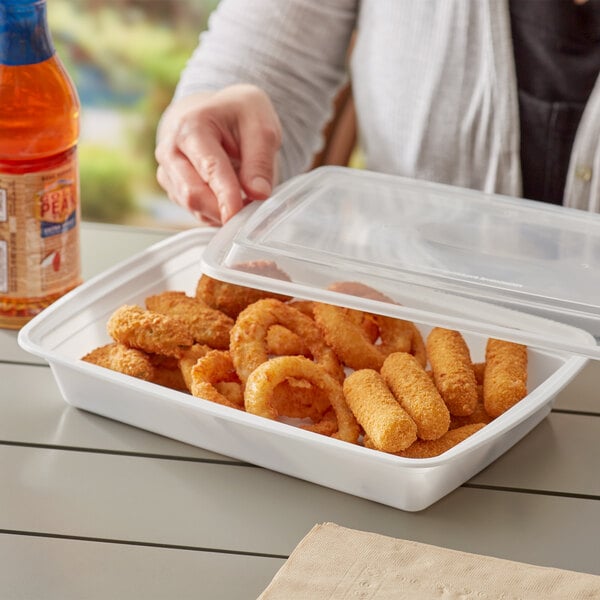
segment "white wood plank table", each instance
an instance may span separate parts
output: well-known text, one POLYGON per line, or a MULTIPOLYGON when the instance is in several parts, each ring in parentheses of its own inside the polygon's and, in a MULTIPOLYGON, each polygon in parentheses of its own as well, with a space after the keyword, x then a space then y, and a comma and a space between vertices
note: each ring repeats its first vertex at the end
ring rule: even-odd
MULTIPOLYGON (((234 460, 70 407, 65 403, 47 365, 18 347, 16 333, 0 329, 0 599, 105 599, 253 599, 259 595, 303 536, 317 523, 331 521, 347 527, 535 564, 600 574, 600 400, 598 396, 600 365, 592 361, 560 394, 549 417, 496 462, 428 509, 415 513, 404 512, 234 460)), ((169 232, 83 224, 84 275, 86 279, 164 237, 169 232)))

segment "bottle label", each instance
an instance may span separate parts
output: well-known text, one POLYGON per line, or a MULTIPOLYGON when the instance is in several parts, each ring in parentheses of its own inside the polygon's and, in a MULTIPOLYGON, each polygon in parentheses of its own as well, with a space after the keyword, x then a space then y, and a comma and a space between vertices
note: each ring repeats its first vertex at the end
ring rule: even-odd
POLYGON ((75 151, 59 166, 49 170, 18 175, 0 173, 0 301, 15 298, 25 300, 29 298, 43 299, 63 293, 80 283, 80 257, 79 224, 80 218, 77 156, 75 151))

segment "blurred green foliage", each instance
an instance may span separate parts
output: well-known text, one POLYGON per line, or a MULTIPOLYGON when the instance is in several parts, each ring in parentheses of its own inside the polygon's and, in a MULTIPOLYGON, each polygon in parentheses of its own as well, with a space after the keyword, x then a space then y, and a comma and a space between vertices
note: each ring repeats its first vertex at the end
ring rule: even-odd
POLYGON ((160 197, 161 191, 156 181, 154 151, 156 128, 161 115, 171 99, 181 71, 198 41, 199 34, 206 28, 208 17, 219 0, 52 0, 48 5, 48 18, 57 51, 79 90, 82 103, 82 116, 93 108, 115 112, 127 126, 120 129, 118 135, 103 147, 94 139, 86 139, 84 130, 80 144, 80 168, 83 218, 90 220, 126 222, 139 218, 139 213, 150 212, 143 199, 160 197))
POLYGON ((136 202, 133 183, 135 175, 135 170, 123 154, 102 146, 87 145, 81 145, 78 151, 79 157, 81 186, 84 191, 82 205, 82 219, 88 221, 112 223, 124 221, 124 216, 137 212, 138 207, 136 202))

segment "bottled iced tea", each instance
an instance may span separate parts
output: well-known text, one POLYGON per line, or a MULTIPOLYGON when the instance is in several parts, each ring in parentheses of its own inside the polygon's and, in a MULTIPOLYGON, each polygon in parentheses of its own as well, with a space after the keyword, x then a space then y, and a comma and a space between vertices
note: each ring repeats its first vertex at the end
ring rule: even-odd
POLYGON ((18 329, 39 312, 80 282, 81 275, 79 230, 80 218, 79 185, 76 145, 78 140, 80 104, 75 87, 55 51, 48 26, 46 0, 1 0, 0 5, 0 327, 18 329))

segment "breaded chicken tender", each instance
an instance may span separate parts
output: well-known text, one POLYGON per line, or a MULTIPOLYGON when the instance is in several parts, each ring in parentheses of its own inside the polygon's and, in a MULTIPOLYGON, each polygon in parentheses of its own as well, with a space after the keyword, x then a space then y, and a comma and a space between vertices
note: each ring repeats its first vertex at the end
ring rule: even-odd
POLYGON ((436 327, 428 335, 426 343, 427 353, 431 367, 435 384, 452 415, 461 416, 469 415, 474 411, 478 401, 477 388, 477 383, 470 356, 470 351, 461 333, 457 331, 436 327))
POLYGON ((175 318, 152 311, 144 310, 140 307, 135 305, 124 305, 117 309, 111 316, 107 324, 107 331, 114 340, 130 347, 152 353, 179 358, 185 350, 193 344, 193 338, 184 323, 175 318))
POLYGON ((429 440, 437 439, 449 430, 450 416, 448 409, 431 378, 413 355, 403 352, 398 352, 389 355, 383 364, 381 374, 396 399, 411 417, 417 426, 417 434, 420 439, 429 440))
POLYGON ((116 342, 113 342, 95 349, 82 357, 82 360, 100 366, 140 379, 148 381, 153 381, 155 374, 155 368, 148 354, 140 350, 132 348, 116 342))
POLYGON ((177 291, 166 291, 159 294, 147 297, 145 301, 147 309, 177 318, 186 325, 194 339, 195 343, 205 344, 216 349, 228 349, 230 331, 234 323, 233 319, 222 312, 212 308, 196 298, 188 296, 183 292, 177 291))
POLYGON ((364 369, 353 372, 343 381, 343 391, 347 403, 357 420, 376 448, 388 452, 395 452, 406 449, 417 439, 417 428, 416 424, 395 398, 380 374, 376 370, 364 369))
POLYGON ((527 395, 527 380, 528 364, 527 347, 516 343, 489 338, 486 347, 486 362, 483 385, 483 396, 485 409, 491 416, 496 417, 503 413, 522 399, 527 395))

